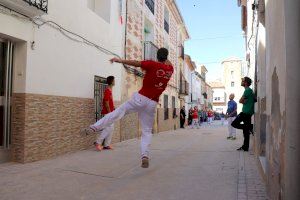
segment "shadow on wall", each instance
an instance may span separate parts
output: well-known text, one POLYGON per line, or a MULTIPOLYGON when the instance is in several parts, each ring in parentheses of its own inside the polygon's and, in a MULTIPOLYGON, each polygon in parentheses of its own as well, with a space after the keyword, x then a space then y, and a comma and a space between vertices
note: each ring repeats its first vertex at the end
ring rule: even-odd
POLYGON ((269 161, 268 183, 270 187, 269 195, 271 199, 280 199, 283 197, 284 183, 284 170, 285 164, 284 166, 285 136, 285 125, 284 127, 285 119, 285 114, 281 115, 280 105, 279 80, 277 73, 276 67, 275 66, 272 76, 272 100, 270 122, 270 133, 268 138, 269 152, 268 163, 269 161))

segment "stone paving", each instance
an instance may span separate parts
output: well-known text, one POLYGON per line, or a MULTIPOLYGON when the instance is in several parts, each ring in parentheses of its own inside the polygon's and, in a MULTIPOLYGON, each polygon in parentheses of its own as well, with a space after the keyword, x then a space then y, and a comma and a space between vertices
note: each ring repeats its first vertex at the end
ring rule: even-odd
POLYGON ((62 156, 57 158, 23 165, 22 164, 8 163, 0 165, 0 200, 6 200, 22 199, 27 200, 69 199, 76 200, 115 200, 119 199, 126 200, 226 200, 258 200, 267 199, 264 184, 257 167, 255 157, 249 152, 239 152, 235 150, 242 142, 242 134, 238 134, 238 139, 234 141, 226 140, 226 126, 222 126, 217 122, 210 126, 203 126, 199 129, 182 129, 154 135, 151 151, 150 169, 144 169, 140 168, 139 151, 139 139, 130 140, 115 144, 115 150, 111 151, 97 152, 92 149, 62 156))

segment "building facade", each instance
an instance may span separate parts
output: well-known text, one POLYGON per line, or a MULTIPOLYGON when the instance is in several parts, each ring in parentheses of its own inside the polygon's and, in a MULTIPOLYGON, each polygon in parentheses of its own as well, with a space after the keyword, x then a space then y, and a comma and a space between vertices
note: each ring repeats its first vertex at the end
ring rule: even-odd
POLYGON ((222 82, 210 82, 209 85, 211 86, 213 93, 213 99, 212 103, 213 107, 213 110, 219 113, 226 113, 227 105, 227 97, 225 87, 222 82))
MULTIPOLYGON (((0 162, 9 161, 15 161, 25 163, 50 158, 66 153, 88 148, 94 142, 94 136, 84 137, 80 135, 80 130, 100 118, 102 94, 106 86, 105 78, 111 75, 115 76, 116 83, 113 93, 116 107, 127 100, 132 94, 140 89, 144 72, 118 64, 110 64, 109 59, 115 56, 128 59, 155 59, 157 47, 167 47, 170 52, 170 59, 174 66, 175 72, 166 91, 162 96, 160 100, 154 125, 154 133, 179 128, 180 84, 180 71, 184 63, 184 42, 189 36, 175 1, 131 0, 86 0, 48 1, 40 0, 34 1, 22 0, 14 2, 7 0, 0 0, 0 18, 1 76, 1 109, 0 162)), ((132 114, 119 121, 115 125, 113 143, 137 137, 141 134, 140 127, 137 114, 132 114)))
MULTIPOLYGON (((179 108, 183 101, 182 97, 179 97, 181 72, 184 64, 184 41, 189 38, 183 19, 177 6, 175 1, 171 0, 164 0, 160 1, 156 0, 127 0, 127 13, 125 50, 125 59, 145 59, 156 60, 156 53, 158 48, 164 47, 169 50, 169 59, 172 63, 174 67, 174 73, 165 92, 161 96, 158 107, 154 127, 154 132, 158 132, 176 129, 179 127, 179 108)), ((126 84, 123 85, 123 91, 122 98, 124 101, 130 98, 131 94, 139 89, 142 83, 142 78, 135 74, 125 73, 126 84)), ((129 127, 127 130, 131 137, 135 137, 139 135, 141 131, 137 132, 131 130, 140 130, 138 123, 130 123, 135 124, 134 127, 129 127)), ((127 119, 137 121, 137 115, 133 114, 132 116, 128 116, 127 119)))
POLYGON ((299 67, 300 59, 299 55, 300 51, 300 28, 299 24, 300 18, 300 2, 291 0, 252 0, 248 1, 244 0, 239 0, 238 3, 242 10, 242 28, 246 35, 247 41, 246 52, 249 70, 253 72, 254 82, 254 88, 257 95, 257 101, 255 110, 254 123, 256 133, 253 141, 253 147, 266 182, 268 194, 270 199, 279 200, 295 200, 300 199, 299 183, 300 151, 300 126, 299 122, 300 96, 297 91, 300 85, 298 79, 300 71, 299 67))
MULTIPOLYGON (((24 163, 54 157, 65 153, 87 148, 94 140, 93 136, 85 137, 80 136, 80 130, 96 121, 96 95, 105 86, 103 78, 112 75, 116 77, 116 85, 114 91, 114 99, 118 105, 121 101, 121 86, 123 81, 122 74, 126 72, 122 66, 111 66, 109 60, 112 56, 124 54, 124 46, 125 26, 119 21, 125 11, 125 1, 111 0, 98 2, 93 0, 83 1, 78 0, 54 1, 13 1, 1 0, 0 15, 1 71, 6 72, 1 74, 1 86, 1 152, 3 160, 15 161, 24 163)), ((115 134, 114 141, 120 141, 120 135, 115 134)), ((121 128, 116 124, 116 133, 121 128)))
MULTIPOLYGON (((249 75, 244 69, 243 66, 243 62, 241 59, 233 57, 225 60, 222 63, 223 74, 222 79, 223 84, 225 88, 226 97, 229 98, 229 95, 233 93, 234 95, 235 93, 235 101, 238 102, 238 100, 242 97, 244 90, 244 89, 241 85, 241 80, 244 76, 249 75)), ((242 108, 241 104, 239 104, 238 107, 238 113, 241 112, 242 108)))
POLYGON ((185 55, 184 69, 185 73, 184 74, 189 85, 188 94, 189 95, 185 97, 185 104, 186 112, 187 114, 189 109, 192 105, 192 99, 194 95, 196 95, 192 90, 192 82, 193 74, 195 70, 195 65, 194 65, 192 60, 190 56, 189 55, 185 55))

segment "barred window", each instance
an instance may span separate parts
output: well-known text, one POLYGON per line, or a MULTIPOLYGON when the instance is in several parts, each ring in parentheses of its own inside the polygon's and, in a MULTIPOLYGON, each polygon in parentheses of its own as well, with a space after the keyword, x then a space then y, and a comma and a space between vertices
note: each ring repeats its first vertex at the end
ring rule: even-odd
POLYGON ((108 86, 106 82, 106 78, 101 77, 97 76, 95 76, 94 79, 94 90, 95 108, 95 119, 96 121, 103 117, 101 114, 102 109, 103 105, 102 106, 103 102, 104 92, 107 87, 108 86))

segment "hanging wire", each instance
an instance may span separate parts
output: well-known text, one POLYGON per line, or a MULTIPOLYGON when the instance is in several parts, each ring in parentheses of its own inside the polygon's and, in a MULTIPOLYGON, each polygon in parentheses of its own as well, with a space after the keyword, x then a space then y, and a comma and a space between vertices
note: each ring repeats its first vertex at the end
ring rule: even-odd
MULTIPOLYGON (((35 17, 33 18, 17 12, 10 9, 0 4, 0 12, 4 14, 12 16, 19 19, 20 20, 30 21, 39 28, 45 25, 48 25, 53 28, 57 30, 63 35, 69 39, 75 42, 83 43, 87 45, 91 46, 97 49, 103 53, 107 55, 112 55, 116 57, 121 59, 121 57, 117 54, 95 43, 80 35, 65 28, 61 25, 51 20, 44 20, 43 18, 39 17, 35 17)), ((132 73, 138 76, 143 77, 144 73, 136 69, 123 64, 122 64, 125 69, 130 73, 132 73)))

